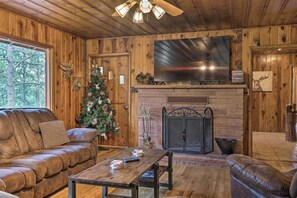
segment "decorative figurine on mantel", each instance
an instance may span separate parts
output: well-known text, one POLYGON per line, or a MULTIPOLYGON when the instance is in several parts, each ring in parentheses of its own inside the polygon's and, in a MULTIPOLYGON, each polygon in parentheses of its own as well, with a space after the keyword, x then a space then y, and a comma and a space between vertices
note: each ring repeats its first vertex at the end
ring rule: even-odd
POLYGON ((150 110, 143 106, 143 103, 140 108, 140 112, 142 120, 142 126, 143 132, 142 136, 143 140, 143 147, 146 148, 153 148, 154 144, 151 139, 151 119, 150 110))

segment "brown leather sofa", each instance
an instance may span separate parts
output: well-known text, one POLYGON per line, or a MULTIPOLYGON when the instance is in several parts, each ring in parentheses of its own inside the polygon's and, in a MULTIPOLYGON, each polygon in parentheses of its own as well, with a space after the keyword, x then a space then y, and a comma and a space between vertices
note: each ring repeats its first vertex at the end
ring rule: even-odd
POLYGON ((97 135, 97 131, 93 129, 89 129, 77 128, 66 131, 71 141, 68 143, 60 146, 56 146, 49 149, 44 149, 41 135, 38 123, 51 121, 57 119, 55 115, 48 109, 14 109, 12 110, 0 110, 0 191, 4 191, 22 197, 42 197, 47 196, 61 188, 67 184, 67 180, 69 175, 78 173, 87 168, 92 166, 96 163, 97 149, 98 144, 97 135))
POLYGON ((232 197, 237 198, 265 198, 293 197, 296 198, 297 196, 297 169, 294 169, 288 172, 281 172, 269 165, 264 162, 258 160, 251 157, 239 154, 234 154, 227 157, 227 164, 230 168, 231 180, 231 191, 232 197))

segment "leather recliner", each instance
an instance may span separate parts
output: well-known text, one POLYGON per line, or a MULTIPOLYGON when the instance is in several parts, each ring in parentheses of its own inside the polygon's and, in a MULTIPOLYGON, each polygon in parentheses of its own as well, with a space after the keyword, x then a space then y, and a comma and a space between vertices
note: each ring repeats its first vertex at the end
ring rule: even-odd
POLYGON ((268 198, 291 197, 297 198, 297 169, 294 169, 288 172, 282 172, 266 163, 248 156, 240 154, 234 154, 227 157, 227 161, 226 162, 230 169, 231 179, 231 191, 232 197, 237 198, 247 198, 245 197, 254 198, 268 198))
POLYGON ((41 134, 38 123, 52 121, 57 119, 53 112, 47 109, 14 109, 12 110, 0 110, 0 191, 4 191, 22 197, 42 197, 47 196, 63 187, 67 184, 68 176, 77 173, 94 165, 96 162, 98 142, 97 130, 93 129, 77 128, 68 130, 67 133, 71 142, 60 146, 56 146, 48 149, 44 148, 41 134))

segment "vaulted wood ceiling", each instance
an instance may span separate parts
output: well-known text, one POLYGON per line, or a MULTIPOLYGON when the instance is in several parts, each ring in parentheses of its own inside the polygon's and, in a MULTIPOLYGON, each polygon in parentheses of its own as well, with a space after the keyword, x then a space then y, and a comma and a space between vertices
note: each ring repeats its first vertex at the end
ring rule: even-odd
POLYGON ((184 10, 183 14, 177 17, 173 17, 167 14, 158 21, 151 13, 146 16, 143 24, 136 24, 132 22, 133 13, 136 6, 123 18, 111 16, 116 6, 126 1, 124 0, 0 0, 0 7, 16 12, 39 21, 86 38, 96 38, 156 34, 184 32, 189 32, 205 30, 236 29, 234 28, 267 26, 276 25, 297 24, 297 0, 168 0, 166 1, 184 10))

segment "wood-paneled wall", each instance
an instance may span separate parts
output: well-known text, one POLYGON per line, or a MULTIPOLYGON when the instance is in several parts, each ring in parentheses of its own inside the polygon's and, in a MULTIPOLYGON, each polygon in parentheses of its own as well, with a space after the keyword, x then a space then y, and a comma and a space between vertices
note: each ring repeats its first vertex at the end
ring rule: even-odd
MULTIPOLYGON (((273 46, 278 47, 288 47, 292 46, 292 47, 296 46, 297 42, 297 28, 296 24, 291 26, 277 26, 257 28, 251 28, 243 30, 242 48, 242 55, 243 69, 245 73, 246 82, 251 91, 252 82, 251 81, 253 68, 252 67, 252 58, 253 49, 260 48, 269 48, 273 46)), ((252 153, 252 131, 253 127, 251 106, 250 108, 249 106, 247 114, 249 118, 248 126, 248 130, 246 131, 244 139, 246 144, 245 147, 246 151, 250 156, 252 153)), ((251 97, 249 97, 248 105, 252 104, 251 97)), ((272 103, 275 101, 265 101, 268 103, 272 103)))
POLYGON ((266 92, 259 91, 251 93, 251 115, 252 131, 267 132, 285 132, 285 122, 286 104, 289 104, 291 101, 291 84, 292 66, 296 64, 294 64, 294 58, 295 54, 264 54, 260 55, 254 55, 252 65, 254 71, 273 71, 272 80, 272 91, 266 92))
MULTIPOLYGON (((131 70, 131 74, 130 78, 131 82, 131 87, 137 84, 135 79, 137 75, 141 72, 154 74, 154 41, 157 40, 175 39, 188 38, 195 38, 211 36, 219 36, 228 35, 232 37, 232 55, 231 59, 232 65, 232 69, 236 68, 241 69, 241 42, 242 36, 240 30, 226 30, 224 31, 215 31, 201 32, 187 33, 173 34, 155 35, 145 36, 129 37, 125 37, 102 39, 95 39, 87 40, 87 55, 96 54, 105 54, 116 53, 129 52, 131 60, 130 66, 131 70)), ((136 146, 138 143, 138 103, 136 94, 131 93, 131 103, 130 112, 131 116, 129 140, 130 146, 136 146)))
MULTIPOLYGON (((245 81, 250 89, 250 80, 252 72, 251 63, 251 48, 259 46, 261 47, 278 46, 289 46, 297 44, 297 25, 290 26, 278 26, 255 28, 248 28, 240 30, 231 30, 209 31, 187 33, 171 34, 130 37, 124 37, 101 39, 95 39, 87 40, 87 55, 94 54, 99 54, 125 52, 129 52, 131 55, 131 86, 136 85, 135 76, 141 72, 146 72, 153 73, 153 64, 154 66, 153 53, 154 41, 157 40, 204 37, 209 36, 218 36, 229 35, 233 37, 231 63, 231 69, 242 69, 245 73, 245 81)), ((138 123, 137 117, 138 113, 137 108, 137 99, 133 93, 131 96, 131 112, 130 135, 130 145, 137 145, 138 123)), ((246 122, 244 128, 246 128, 244 135, 244 153, 251 153, 251 130, 246 130, 251 128, 251 122, 246 122)), ((244 116, 244 120, 251 120, 251 118, 247 119, 251 112, 247 111, 244 116)), ((249 102, 245 101, 247 110, 249 107, 249 102)))
POLYGON ((67 129, 75 126, 75 116, 79 114, 80 109, 80 105, 82 101, 84 89, 82 87, 78 92, 74 91, 72 85, 73 77, 81 77, 82 86, 84 87, 85 77, 84 54, 85 44, 85 40, 76 36, 40 23, 6 10, 0 9, 0 36, 17 40, 31 44, 45 47, 49 47, 49 66, 51 82, 51 101, 50 99, 51 108, 55 113, 58 118, 65 121, 65 125, 67 129), (63 80, 63 71, 59 68, 59 64, 63 63, 67 63, 71 60, 74 68, 74 72, 69 80, 63 80))

